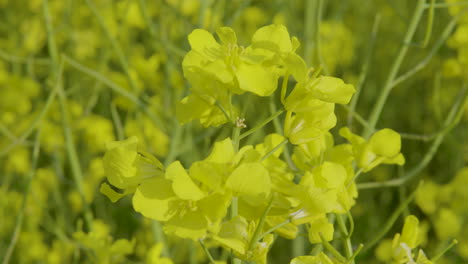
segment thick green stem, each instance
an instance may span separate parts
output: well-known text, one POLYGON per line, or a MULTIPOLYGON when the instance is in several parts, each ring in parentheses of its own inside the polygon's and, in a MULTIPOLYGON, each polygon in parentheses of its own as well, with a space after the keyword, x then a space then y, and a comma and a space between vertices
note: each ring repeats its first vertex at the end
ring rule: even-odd
POLYGON ((323 0, 306 0, 305 12, 304 17, 305 17, 304 26, 304 58, 307 64, 315 65, 319 65, 323 67, 325 74, 327 74, 327 70, 325 66, 321 57, 320 50, 320 25, 322 17, 322 12, 323 0))
MULTIPOLYGON (((292 160, 290 152, 287 146, 285 146, 283 153, 283 155, 290 168, 295 171, 297 171, 298 170, 294 164, 292 160)), ((281 134, 279 135, 284 135, 284 132, 281 124, 277 116, 273 119, 273 123, 276 133, 281 134)), ((269 105, 270 111, 272 114, 276 112, 276 107, 275 103, 273 99, 271 99, 269 105)))
MULTIPOLYGON (((232 138, 234 149, 236 153, 239 151, 239 147, 240 133, 241 127, 240 127, 236 125, 233 130, 232 137, 232 138)), ((231 203, 231 208, 230 206, 231 212, 231 219, 239 214, 238 213, 238 197, 233 197, 231 203)), ((233 256, 235 255, 231 252, 233 258, 232 261, 233 264, 241 264, 242 260, 239 259, 233 256)))
POLYGON ((404 38, 400 49, 392 65, 385 83, 381 92, 371 112, 369 120, 369 126, 364 129, 363 137, 367 139, 374 131, 374 130, 382 112, 383 108, 392 88, 393 81, 394 81, 397 75, 404 58, 415 33, 420 20, 425 9, 425 4, 426 0, 418 0, 416 7, 407 31, 404 38))
POLYGON ((183 129, 181 125, 176 122, 174 122, 174 127, 173 131, 172 139, 170 143, 169 151, 164 162, 164 165, 167 166, 177 158, 178 151, 177 153, 177 151, 180 144, 180 139, 181 141, 183 129))
POLYGON ((325 239, 322 233, 319 233, 320 236, 322 241, 322 244, 327 251, 329 251, 335 258, 341 262, 345 262, 346 260, 329 242, 325 239))
MULTIPOLYGON (((231 203, 231 208, 230 206, 231 212, 231 219, 236 216, 238 215, 238 197, 233 197, 231 203)), ((242 260, 235 257, 232 251, 231 250, 232 259, 232 263, 235 264, 242 264, 242 260)))
POLYGON ((289 73, 286 73, 283 79, 281 89, 280 98, 281 102, 284 106, 285 103, 285 100, 286 96, 288 83, 289 79, 289 73))
POLYGON ((271 209, 273 203, 274 197, 274 195, 272 195, 268 204, 258 223, 253 235, 250 241, 248 246, 248 250, 252 250, 257 242, 258 242, 261 236, 261 233, 268 214, 271 209))
POLYGON ((200 239, 199 242, 201 246, 206 254, 208 258, 210 263, 213 264, 215 264, 216 263, 214 259, 208 249, 205 245, 203 241, 203 240, 200 239))
MULTIPOLYGON (((345 235, 345 238, 343 238, 343 246, 345 250, 346 257, 350 260, 353 255, 353 252, 352 245, 350 237, 349 232, 347 229, 345 222, 342 217, 341 215, 336 215, 337 222, 341 232, 345 235)), ((355 263, 353 259, 352 261, 351 259, 350 264, 354 264, 355 263)))
POLYGON ((292 249, 291 247, 292 252, 292 256, 295 257, 305 255, 305 251, 306 237, 302 234, 306 232, 305 231, 304 225, 300 225, 302 226, 298 226, 298 233, 297 237, 293 240, 292 245, 292 249))

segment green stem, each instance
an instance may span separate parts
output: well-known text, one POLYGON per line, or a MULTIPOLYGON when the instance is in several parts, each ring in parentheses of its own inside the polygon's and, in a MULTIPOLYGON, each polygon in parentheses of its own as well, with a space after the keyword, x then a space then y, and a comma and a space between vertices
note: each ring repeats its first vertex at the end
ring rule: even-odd
POLYGON ((349 233, 349 237, 351 237, 354 231, 355 223, 354 225, 354 220, 349 210, 347 213, 347 215, 350 225, 350 227, 348 233, 349 233))
POLYGON ((197 249, 195 245, 194 241, 190 240, 188 241, 189 245, 189 259, 188 263, 191 264, 197 264, 197 249))
POLYGON ((39 156, 40 146, 40 136, 41 130, 40 132, 40 128, 37 133, 33 149, 32 158, 32 165, 30 170, 28 174, 28 179, 25 191, 24 190, 24 195, 18 215, 16 221, 15 226, 11 240, 6 251, 3 259, 2 264, 8 264, 15 248, 17 242, 20 235, 24 220, 24 216, 26 208, 28 198, 31 188, 31 184, 35 174, 37 166, 39 156))
POLYGON ((348 112, 348 116, 351 117, 351 121, 348 124, 348 126, 351 126, 352 124, 352 118, 357 119, 355 120, 365 128, 370 126, 369 125, 365 119, 353 109, 350 108, 352 107, 345 105, 341 105, 341 107, 342 107, 348 112))
POLYGON ((117 41, 113 36, 106 24, 103 18, 99 13, 97 8, 91 0, 86 0, 86 3, 96 18, 98 22, 99 26, 100 26, 115 52, 127 78, 130 85, 133 91, 137 90, 136 84, 131 76, 130 71, 129 64, 122 49, 117 41))
MULTIPOLYGON (((244 0, 235 10, 235 11, 230 18, 226 16, 224 20, 225 21, 224 25, 229 26, 233 24, 243 13, 246 8, 249 7, 252 1, 253 0, 244 0)), ((228 2, 230 2, 229 0, 228 2)))
POLYGON ((237 216, 238 214, 238 197, 233 197, 231 203, 230 211, 231 215, 231 219, 237 216))
POLYGON ((401 185, 405 183, 415 177, 427 166, 434 156, 446 135, 456 126, 460 119, 463 108, 465 102, 467 97, 468 87, 463 87, 460 91, 455 102, 454 102, 450 111, 445 121, 443 126, 444 128, 434 140, 431 145, 429 149, 419 163, 407 173, 403 177, 383 182, 371 182, 359 184, 357 185, 358 189, 365 189, 387 187, 396 187, 401 185))
POLYGON ((388 219, 387 221, 380 230, 381 230, 372 240, 365 244, 363 251, 367 251, 369 250, 377 244, 388 232, 392 227, 398 218, 403 212, 404 210, 415 197, 416 194, 419 187, 419 184, 418 186, 408 198, 398 206, 398 207, 388 219))
POLYGON ((153 237, 156 243, 162 243, 163 245, 162 251, 161 254, 162 256, 169 257, 170 255, 168 249, 166 245, 166 240, 165 235, 163 231, 161 223, 155 220, 154 219, 151 223, 152 225, 152 229, 153 237))
POLYGON ((101 82, 113 90, 113 91, 129 100, 137 106, 157 125, 163 124, 162 120, 150 110, 151 109, 136 96, 126 90, 110 80, 103 75, 83 65, 71 58, 65 55, 62 55, 63 60, 78 70, 94 78, 98 81, 101 82))
POLYGON ((321 252, 323 251, 323 244, 316 244, 312 249, 309 254, 309 255, 316 256, 321 252))
MULTIPOLYGON (((352 245, 350 237, 349 232, 341 215, 336 215, 337 222, 341 232, 346 236, 343 240, 343 245, 345 249, 346 256, 349 260, 353 256, 353 252, 352 245)), ((351 259, 350 264, 354 264, 354 260, 352 260, 351 259)))
POLYGON ((449 23, 445 28, 440 36, 432 48, 428 53, 426 57, 417 64, 409 69, 410 70, 395 79, 391 84, 392 88, 398 85, 406 80, 416 73, 423 69, 431 60, 434 56, 437 51, 442 47, 453 31, 458 22, 459 16, 455 16, 449 23))
POLYGON ((295 257, 305 255, 305 248, 306 240, 304 235, 300 235, 303 234, 305 232, 304 227, 304 225, 300 225, 302 226, 298 226, 298 234, 292 243, 292 256, 295 257))
POLYGON ((57 93, 57 89, 55 87, 50 93, 46 101, 46 102, 38 116, 31 122, 31 124, 22 135, 19 136, 16 141, 5 147, 0 153, 0 158, 4 156, 9 153, 12 149, 18 145, 23 143, 26 140, 42 121, 48 112, 55 98, 57 93))
POLYGON ((282 83, 281 91, 280 96, 281 103, 284 105, 285 104, 285 100, 287 89, 289 78, 289 73, 287 73, 284 77, 282 83))
POLYGON ((260 236, 258 240, 260 241, 265 235, 272 233, 278 229, 290 223, 291 222, 289 218, 288 220, 285 221, 277 225, 276 225, 269 229, 264 233, 260 236))
POLYGON ((354 260, 359 253, 360 253, 364 246, 362 245, 364 244, 359 244, 358 248, 356 250, 352 256, 350 257, 346 263, 347 264, 355 263, 354 262, 354 260))
MULTIPOLYGON (((294 164, 292 160, 290 152, 288 147, 286 146, 283 152, 283 155, 290 168, 295 171, 297 171, 298 170, 296 166, 294 164)), ((284 132, 281 124, 277 116, 273 119, 273 123, 276 133, 277 133, 281 135, 284 135, 284 132)), ((272 114, 276 112, 276 107, 275 103, 273 99, 271 99, 269 104, 270 112, 272 114)))
POLYGON ((15 136, 6 126, 1 123, 0 124, 0 131, 5 137, 14 142, 19 140, 15 137, 15 136))
MULTIPOLYGON (((235 121, 232 116, 230 116, 224 108, 219 102, 220 101, 216 101, 215 103, 216 105, 221 111, 224 115, 227 121, 232 123, 236 122, 235 121)), ((230 111, 231 113, 233 112, 231 111, 230 111)))
POLYGON ((174 125, 174 131, 170 145, 168 153, 164 162, 164 165, 167 166, 177 158, 178 149, 182 135, 183 129, 181 125, 176 121, 174 125))
POLYGON ((320 29, 322 18, 322 13, 324 2, 324 0, 315 0, 315 2, 317 2, 315 18, 316 22, 315 21, 314 40, 315 46, 314 50, 315 52, 315 56, 320 66, 323 70, 324 75, 329 75, 329 70, 322 56, 321 50, 320 29))
POLYGON ((306 63, 312 65, 319 65, 323 67, 325 74, 327 74, 327 70, 325 66, 321 57, 320 50, 320 27, 322 12, 323 0, 307 0, 306 3, 305 9, 304 36, 304 58, 306 63))
POLYGON ((369 120, 369 127, 366 127, 363 133, 363 137, 367 139, 373 132, 382 112, 383 108, 392 88, 392 84, 398 72, 407 52, 412 39, 415 33, 420 20, 425 9, 425 0, 418 0, 413 16, 406 33, 401 47, 391 67, 389 74, 376 102, 371 112, 369 120))
POLYGON ((54 65, 54 70, 57 70, 58 54, 56 43, 53 34, 54 36, 54 31, 52 27, 52 25, 48 4, 48 0, 44 0, 42 5, 43 9, 43 14, 46 26, 47 34, 47 44, 49 53, 49 57, 50 55, 52 62, 53 67, 54 65))
POLYGON ((362 167, 361 169, 360 169, 356 172, 354 176, 347 184, 347 189, 349 189, 349 188, 356 180, 361 174, 363 171, 362 167))
POLYGON ((110 108, 111 116, 114 123, 114 127, 116 128, 117 136, 117 140, 122 140, 125 138, 124 133, 123 125, 116 107, 114 103, 111 103, 110 108))
POLYGON ((447 247, 434 256, 431 260, 434 264, 435 263, 448 251, 454 246, 459 243, 458 242, 455 238, 447 247))
POLYGON ((346 262, 346 258, 345 258, 325 239, 322 233, 319 233, 320 237, 321 237, 322 243, 325 249, 327 249, 335 258, 341 262, 346 262))
MULTIPOLYGON (((231 214, 231 219, 237 216, 238 214, 238 197, 233 197, 231 203, 231 208, 230 206, 231 214)), ((233 253, 233 251, 231 251, 232 261, 233 264, 242 264, 242 260, 235 257, 233 253)))
POLYGON ((288 143, 288 139, 284 139, 283 141, 276 146, 262 157, 261 160, 262 161, 266 159, 274 153, 283 146, 288 143))
POLYGON ((314 24, 315 22, 313 19, 313 15, 316 9, 317 0, 307 0, 305 4, 305 8, 304 10, 305 12, 304 17, 305 15, 304 24, 304 57, 306 64, 310 64, 314 65, 313 56, 313 45, 314 45, 312 37, 314 35, 313 31, 315 28, 314 24))
POLYGON ((216 264, 215 260, 214 259, 208 249, 205 245, 203 241, 203 240, 200 239, 199 242, 201 246, 206 254, 208 258, 210 263, 212 264, 216 264))
POLYGON ((261 233, 268 214, 272 207, 274 198, 274 194, 272 194, 269 202, 259 221, 257 226, 251 239, 249 243, 248 248, 249 251, 253 249, 255 245, 259 240, 262 235, 262 233, 261 233))
MULTIPOLYGON (((468 1, 458 1, 460 2, 450 3, 438 3, 433 5, 434 8, 446 8, 454 6, 461 6, 468 5, 468 1)), ((430 6, 429 4, 428 7, 430 6)))
POLYGON ((240 133, 241 128, 237 126, 234 127, 232 135, 232 140, 235 152, 237 153, 239 149, 240 133))
POLYGON ((282 109, 280 110, 279 110, 256 126, 249 130, 241 134, 239 139, 241 140, 242 139, 246 137, 260 129, 269 123, 283 113, 284 113, 284 110, 282 109))
POLYGON ((209 5, 211 1, 207 0, 201 0, 199 11, 198 26, 200 28, 204 28, 204 22, 206 10, 209 8, 209 5))
POLYGON ((82 183, 83 179, 83 175, 80 163, 75 146, 73 142, 73 138, 72 131, 70 126, 69 113, 67 108, 67 104, 64 90, 63 90, 61 77, 62 75, 63 63, 60 67, 60 72, 58 76, 58 95, 62 116, 63 131, 65 139, 65 143, 68 156, 71 167, 72 175, 77 189, 80 195, 83 204, 84 210, 84 215, 86 223, 90 231, 92 228, 92 214, 89 207, 88 203, 86 200, 82 183))
POLYGON ((6 61, 8 61, 14 63, 22 63, 24 64, 31 63, 39 65, 47 65, 51 64, 51 62, 49 58, 42 58, 26 57, 22 57, 10 54, 12 53, 2 50, 4 49, 0 49, 0 58, 6 61))
POLYGON ((352 127, 352 117, 355 117, 362 125, 368 126, 366 121, 362 118, 356 112, 356 108, 359 97, 364 83, 367 77, 372 56, 373 51, 374 49, 381 18, 381 14, 377 14, 375 17, 370 38, 369 44, 366 50, 366 52, 362 66, 361 70, 356 86, 356 91, 352 98, 348 111, 348 127, 352 127), (359 120, 359 118, 363 120, 359 120))
MULTIPOLYGON (((235 126, 232 133, 232 139, 235 153, 239 152, 239 143, 240 137, 239 139, 241 127, 235 126)), ((231 208, 230 206, 231 214, 231 219, 237 216, 238 214, 238 197, 233 197, 231 203, 231 208)), ((242 260, 239 259, 235 257, 232 251, 231 250, 232 259, 232 263, 235 264, 242 264, 242 260)))
POLYGON ((432 34, 433 25, 434 19, 434 10, 435 0, 429 0, 431 1, 428 7, 429 9, 428 18, 426 28, 425 36, 423 42, 422 47, 425 48, 429 42, 430 38, 432 34))
POLYGON ((140 11, 145 22, 149 30, 150 34, 153 38, 154 40, 153 44, 155 49, 158 50, 164 50, 172 52, 175 55, 182 58, 185 56, 186 53, 187 52, 177 47, 169 41, 164 41, 164 44, 158 37, 156 31, 155 26, 150 17, 147 10, 148 10, 145 0, 139 0, 138 2, 140 11))
POLYGON ((56 85, 55 89, 57 90, 58 96, 62 117, 63 130, 65 139, 65 143, 74 181, 82 201, 84 209, 84 218, 90 231, 92 228, 92 219, 93 217, 90 209, 85 197, 82 182, 83 176, 77 153, 75 147, 70 126, 69 114, 68 112, 65 92, 63 88, 63 61, 59 62, 58 52, 54 36, 54 32, 51 21, 48 4, 48 0, 43 1, 43 14, 45 19, 47 34, 49 54, 52 60, 53 72, 56 79, 56 85))

